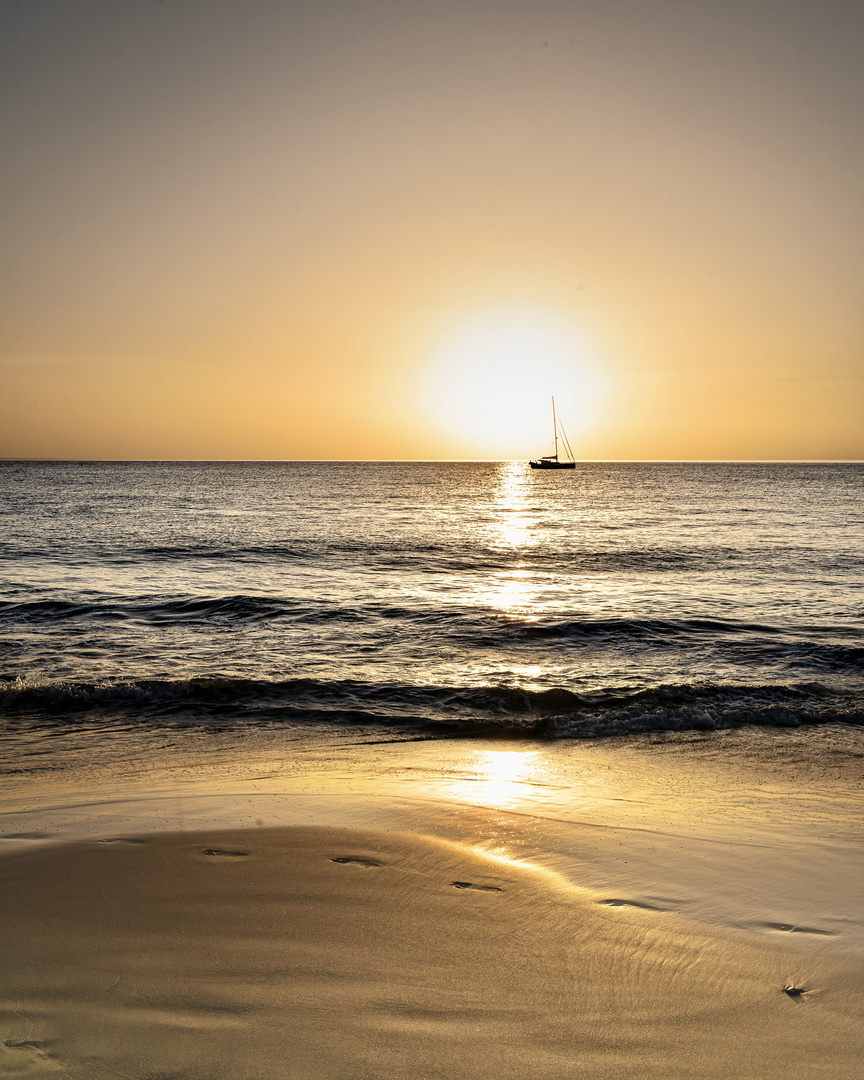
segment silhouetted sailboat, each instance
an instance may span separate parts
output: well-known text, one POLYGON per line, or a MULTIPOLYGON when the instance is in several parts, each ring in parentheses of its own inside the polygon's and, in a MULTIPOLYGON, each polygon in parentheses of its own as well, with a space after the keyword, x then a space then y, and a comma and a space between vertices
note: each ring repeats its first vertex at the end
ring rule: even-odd
POLYGON ((557 415, 553 395, 552 400, 554 449, 554 454, 529 461, 531 469, 575 469, 575 463, 568 439, 557 415), (560 461, 558 452, 559 430, 562 443, 568 455, 568 459, 560 461))

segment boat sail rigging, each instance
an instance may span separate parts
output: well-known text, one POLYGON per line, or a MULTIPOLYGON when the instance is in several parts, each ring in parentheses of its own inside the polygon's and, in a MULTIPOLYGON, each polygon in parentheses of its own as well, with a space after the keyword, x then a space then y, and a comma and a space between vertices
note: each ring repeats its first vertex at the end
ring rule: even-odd
POLYGON ((556 411, 554 395, 552 401, 554 449, 554 454, 530 460, 529 464, 532 469, 575 469, 575 460, 567 437, 556 411), (558 446, 559 442, 559 434, 563 446, 568 457, 562 461, 559 457, 558 446))

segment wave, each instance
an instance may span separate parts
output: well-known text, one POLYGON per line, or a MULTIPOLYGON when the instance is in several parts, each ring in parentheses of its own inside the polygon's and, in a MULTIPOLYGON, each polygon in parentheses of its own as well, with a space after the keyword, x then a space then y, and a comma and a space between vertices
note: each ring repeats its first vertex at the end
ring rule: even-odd
POLYGON ((108 546, 96 539, 36 547, 14 542, 0 543, 0 559, 14 565, 18 560, 44 559, 62 564, 133 565, 198 562, 257 564, 311 563, 319 566, 347 561, 352 565, 376 570, 413 569, 424 573, 506 571, 516 566, 586 573, 703 571, 756 563, 761 566, 794 566, 796 573, 807 567, 818 567, 821 571, 852 572, 864 567, 864 556, 859 552, 830 552, 807 546, 760 545, 758 549, 720 545, 701 547, 658 547, 610 549, 547 547, 514 551, 508 546, 499 546, 492 538, 467 550, 446 543, 360 540, 327 540, 317 537, 308 539, 298 538, 283 543, 232 545, 201 543, 166 545, 108 546))
POLYGON ((82 602, 59 600, 15 601, 0 601, 0 619, 10 622, 60 622, 80 620, 136 620, 152 623, 196 623, 207 620, 228 621, 265 621, 284 617, 306 622, 357 621, 364 619, 384 619, 440 618, 440 613, 420 612, 401 607, 372 604, 352 607, 246 595, 167 599, 143 597, 133 599, 109 598, 100 601, 82 602))
POLYGON ((828 628, 818 626, 776 627, 763 624, 701 618, 697 619, 616 619, 578 620, 525 625, 513 631, 514 638, 542 642, 620 644, 626 641, 680 651, 710 646, 729 661, 736 652, 750 665, 781 664, 788 666, 822 668, 840 672, 864 668, 864 632, 856 628, 832 626, 828 628), (862 641, 861 645, 835 640, 838 636, 862 641))
MULTIPOLYGON (((164 598, 152 596, 126 597, 109 596, 95 600, 46 599, 22 601, 0 601, 0 619, 8 621, 61 621, 82 619, 143 618, 198 621, 209 618, 264 619, 284 616, 326 621, 337 619, 393 619, 425 622, 445 618, 468 629, 494 630, 515 640, 553 640, 624 636, 635 639, 665 639, 710 635, 728 637, 752 634, 771 636, 789 635, 789 628, 729 619, 695 618, 576 618, 559 620, 528 619, 479 607, 428 608, 376 603, 339 604, 277 597, 240 594, 235 595, 164 598)), ((795 633, 840 634, 864 638, 864 629, 833 624, 830 628, 818 625, 795 627, 795 633)))
POLYGON ((109 599, 100 601, 82 602, 59 600, 43 600, 24 602, 0 602, 0 617, 11 622, 60 622, 85 619, 108 620, 137 618, 155 622, 167 620, 176 621, 188 621, 222 615, 236 618, 263 617, 284 614, 284 605, 251 597, 230 597, 218 598, 191 598, 172 600, 159 600, 142 598, 134 600, 109 599))
POLYGON ((680 654, 710 653, 719 662, 753 668, 758 665, 795 669, 854 673, 864 671, 864 630, 858 627, 806 625, 786 627, 728 619, 692 618, 581 618, 536 620, 473 607, 438 608, 369 602, 352 604, 244 595, 165 599, 153 597, 105 598, 97 601, 41 600, 16 602, 0 600, 0 621, 10 627, 33 624, 60 632, 73 624, 97 626, 121 622, 145 627, 215 629, 282 622, 285 627, 349 627, 356 644, 362 647, 365 634, 379 642, 382 633, 401 635, 404 643, 413 639, 417 650, 422 651, 432 630, 437 642, 448 638, 464 650, 582 650, 609 651, 635 649, 680 654))
POLYGON ((710 634, 725 635, 735 635, 745 632, 757 632, 767 634, 784 633, 781 629, 767 625, 730 620, 708 619, 630 619, 613 618, 588 620, 567 620, 549 623, 527 623, 518 632, 526 638, 547 639, 556 639, 604 636, 619 636, 622 632, 633 638, 651 639, 660 637, 666 640, 675 637, 710 634))
POLYGON ((35 683, 14 680, 0 687, 0 706, 9 724, 56 724, 104 721, 179 726, 231 726, 252 724, 345 725, 368 729, 395 728, 427 737, 466 738, 484 736, 557 739, 606 737, 668 731, 720 730, 748 725, 795 727, 831 723, 864 725, 864 708, 856 695, 813 682, 783 685, 685 684, 579 692, 565 687, 533 688, 514 686, 456 687, 307 679, 269 680, 225 676, 176 680, 144 679, 97 683, 77 682, 35 683))

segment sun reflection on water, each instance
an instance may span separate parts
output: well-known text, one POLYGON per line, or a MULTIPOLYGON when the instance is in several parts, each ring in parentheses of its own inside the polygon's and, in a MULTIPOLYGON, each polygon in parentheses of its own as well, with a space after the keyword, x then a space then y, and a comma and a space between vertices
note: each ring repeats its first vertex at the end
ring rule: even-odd
MULTIPOLYGON (((491 517, 487 524, 491 546, 503 554, 516 556, 535 545, 537 517, 527 499, 525 466, 517 461, 500 465, 497 485, 491 504, 491 517)), ((491 607, 503 611, 528 608, 535 598, 535 573, 518 563, 490 574, 481 593, 482 600, 491 607)))
POLYGON ((517 569, 506 575, 498 575, 483 594, 483 600, 490 606, 500 610, 507 611, 518 609, 523 609, 529 606, 534 596, 534 587, 533 576, 527 571, 517 569))
POLYGON ((491 505, 493 516, 491 524, 492 538, 498 548, 520 549, 535 543, 532 533, 536 520, 526 496, 531 493, 532 489, 526 489, 526 476, 524 464, 519 462, 501 463, 499 470, 497 486, 491 505))

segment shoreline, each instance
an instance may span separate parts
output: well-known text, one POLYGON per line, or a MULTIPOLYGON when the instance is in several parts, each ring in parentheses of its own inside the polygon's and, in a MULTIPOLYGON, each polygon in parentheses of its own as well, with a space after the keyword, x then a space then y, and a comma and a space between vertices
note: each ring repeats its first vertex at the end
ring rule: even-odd
POLYGON ((0 798, 0 858, 21 848, 117 835, 238 828, 320 826, 413 832, 545 868, 575 885, 680 914, 696 922, 774 936, 782 926, 813 928, 813 947, 864 955, 864 872, 860 860, 860 821, 864 806, 864 730, 766 733, 756 728, 750 733, 586 743, 520 745, 490 740, 346 744, 344 738, 302 738, 279 731, 195 733, 189 739, 145 734, 126 757, 114 743, 97 746, 91 733, 83 733, 79 755, 50 754, 51 769, 9 775, 0 798))

